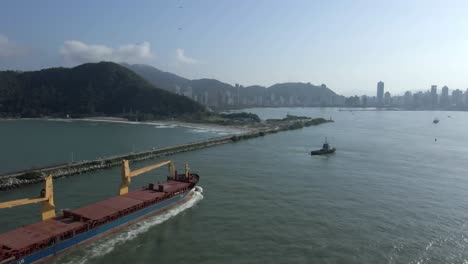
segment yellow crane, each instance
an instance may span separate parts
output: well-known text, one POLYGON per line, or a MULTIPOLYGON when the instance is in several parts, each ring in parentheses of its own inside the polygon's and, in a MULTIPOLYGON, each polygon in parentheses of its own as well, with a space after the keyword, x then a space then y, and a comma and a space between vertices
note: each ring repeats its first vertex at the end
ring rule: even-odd
POLYGON ((165 165, 169 165, 169 175, 174 176, 175 174, 175 167, 172 161, 170 160, 154 164, 137 170, 131 171, 129 165, 129 161, 127 160, 122 160, 122 181, 119 192, 119 195, 123 195, 127 193, 128 193, 128 188, 130 184, 131 180, 131 178, 139 175, 154 169, 161 167, 165 165))
POLYGON ((56 216, 55 211, 54 198, 53 187, 52 176, 50 175, 45 178, 45 188, 42 190, 39 198, 30 198, 22 199, 6 202, 0 203, 0 208, 9 208, 18 206, 23 205, 38 203, 42 203, 41 212, 43 222, 44 221, 52 218, 56 216))
MULTIPOLYGON (((55 209, 53 187, 52 176, 50 175, 45 178, 45 188, 41 192, 40 197, 36 198, 28 198, 5 202, 0 203, 0 209, 5 208, 9 208, 24 205, 38 203, 42 203, 41 212, 42 220, 47 220, 52 218, 56 216, 55 209)), ((139 169, 132 171, 130 169, 128 160, 122 160, 122 182, 120 186, 119 194, 122 195, 128 193, 128 188, 131 181, 131 178, 139 175, 154 169, 161 167, 165 165, 169 165, 168 168, 170 177, 176 177, 176 169, 174 163, 170 160, 158 163, 139 169)), ((185 177, 188 178, 190 174, 188 164, 185 164, 185 177)))
MULTIPOLYGON (((130 170, 129 161, 127 160, 122 160, 122 182, 120 186, 119 195, 123 195, 128 193, 128 189, 131 181, 131 178, 139 175, 154 169, 156 169, 166 165, 168 165, 168 169, 170 177, 176 177, 176 168, 172 160, 170 160, 158 163, 139 169, 132 171, 130 170)), ((190 174, 188 165, 186 162, 185 169, 185 177, 188 178, 190 174)))

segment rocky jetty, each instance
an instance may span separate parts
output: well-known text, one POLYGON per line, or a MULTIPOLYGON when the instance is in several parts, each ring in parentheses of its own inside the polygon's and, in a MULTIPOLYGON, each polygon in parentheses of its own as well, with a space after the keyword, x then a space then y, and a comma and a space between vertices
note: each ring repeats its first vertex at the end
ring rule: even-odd
POLYGON ((255 122, 255 124, 249 125, 249 132, 237 135, 220 137, 207 140, 169 147, 157 149, 153 149, 135 153, 131 153, 88 161, 83 161, 48 167, 0 175, 0 190, 8 190, 31 184, 39 183, 43 181, 45 176, 51 175, 55 178, 64 177, 108 168, 120 165, 123 159, 134 161, 156 158, 213 146, 223 144, 236 142, 252 138, 265 136, 266 135, 283 131, 299 129, 334 121, 318 118, 299 117, 288 115, 285 119, 270 119, 263 122, 255 122))

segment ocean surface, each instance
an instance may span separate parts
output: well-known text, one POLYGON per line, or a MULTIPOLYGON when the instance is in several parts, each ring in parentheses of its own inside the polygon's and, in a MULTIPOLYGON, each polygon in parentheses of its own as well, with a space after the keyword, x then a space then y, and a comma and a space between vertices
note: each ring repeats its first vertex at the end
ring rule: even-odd
POLYGON ((165 147, 202 140, 231 133, 229 130, 217 127, 182 127, 174 125, 156 124, 136 122, 124 122, 118 121, 108 122, 59 119, 41 120, 0 120, 0 145, 2 150, 0 154, 0 173, 39 167, 46 165, 67 163, 73 161, 88 160, 155 148, 165 147))
MULTIPOLYGON (((54 263, 295 263, 468 263, 468 112, 340 111, 336 108, 291 108, 269 109, 247 109, 265 118, 278 118, 290 114, 332 118, 335 122, 180 154, 169 157, 181 168, 186 160, 200 175, 203 193, 198 193, 187 203, 158 216, 146 220, 117 233, 71 251, 55 259, 54 263), (320 148, 325 138, 338 149, 334 155, 310 157, 309 151, 320 148), (435 117, 440 119, 439 125, 431 123, 435 117)), ((215 131, 200 133, 181 128, 160 128, 139 124, 128 125, 105 123, 92 125, 84 122, 2 121, 0 127, 2 149, 0 157, 2 167, 38 166, 46 162, 63 162, 69 159, 71 149, 89 159, 96 156, 117 154, 128 151, 134 143, 136 148, 178 144, 218 135, 215 131), (5 140, 5 128, 9 131, 5 140)), ((106 170, 59 179, 54 182, 57 209, 76 208, 116 194, 120 179, 120 168, 106 170)), ((39 220, 39 205, 0 210, 0 232, 39 220)), ((0 201, 37 196, 42 186, 34 185, 18 190, 0 193, 0 201)), ((132 188, 136 189, 147 183, 164 177, 165 169, 132 179, 132 188)), ((131 163, 134 169, 160 160, 131 163)))

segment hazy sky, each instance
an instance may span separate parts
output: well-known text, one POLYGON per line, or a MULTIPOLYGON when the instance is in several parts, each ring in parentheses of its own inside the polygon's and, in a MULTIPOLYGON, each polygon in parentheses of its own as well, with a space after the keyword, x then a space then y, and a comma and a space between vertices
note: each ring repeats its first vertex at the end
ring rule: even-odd
POLYGON ((299 81, 326 85, 336 92, 346 95, 375 94, 377 81, 385 81, 385 89, 395 94, 408 90, 427 90, 431 84, 448 85, 450 89, 467 89, 468 82, 468 1, 434 1, 430 0, 412 1, 361 1, 357 0, 317 1, 229 0, 115 1, 39 1, 5 0, 0 3, 0 70, 11 69, 29 70, 57 66, 72 66, 91 61, 111 60, 116 62, 145 63, 190 78, 214 78, 230 83, 269 85, 274 83, 299 81))

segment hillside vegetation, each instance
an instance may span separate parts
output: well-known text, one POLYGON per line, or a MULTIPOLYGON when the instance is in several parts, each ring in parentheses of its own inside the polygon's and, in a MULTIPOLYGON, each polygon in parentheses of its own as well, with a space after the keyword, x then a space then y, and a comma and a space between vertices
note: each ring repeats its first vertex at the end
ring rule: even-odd
POLYGON ((72 68, 53 68, 37 71, 24 72, 6 71, 0 72, 0 116, 17 117, 65 116, 78 117, 98 115, 133 117, 150 119, 154 117, 168 117, 197 114, 204 111, 204 107, 188 98, 157 88, 130 70, 118 64, 107 62, 89 63, 72 68))

